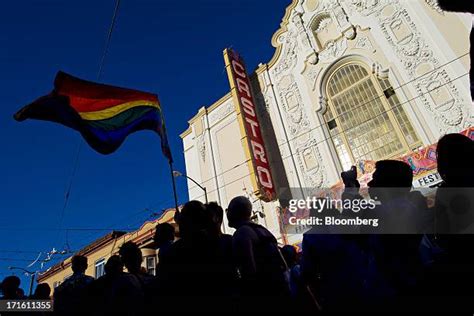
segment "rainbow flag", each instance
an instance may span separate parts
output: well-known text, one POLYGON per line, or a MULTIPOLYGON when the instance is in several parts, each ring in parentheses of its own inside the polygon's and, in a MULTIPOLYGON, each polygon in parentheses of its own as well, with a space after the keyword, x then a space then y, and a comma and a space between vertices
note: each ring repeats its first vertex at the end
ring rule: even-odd
POLYGON ((56 122, 80 132, 88 144, 96 151, 103 154, 109 154, 118 149, 128 135, 139 130, 151 130, 157 132, 161 139, 161 145, 163 153, 171 164, 172 158, 170 149, 167 139, 165 124, 157 95, 144 92, 85 81, 62 72, 58 72, 54 84, 54 90, 49 94, 38 99, 23 108, 15 114, 14 118, 18 121, 33 119, 56 122))

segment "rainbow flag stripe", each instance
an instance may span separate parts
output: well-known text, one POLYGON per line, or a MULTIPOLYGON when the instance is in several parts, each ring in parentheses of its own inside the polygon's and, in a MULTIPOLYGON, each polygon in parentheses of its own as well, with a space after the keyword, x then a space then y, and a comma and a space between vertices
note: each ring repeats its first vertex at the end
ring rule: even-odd
POLYGON ((161 139, 162 151, 171 163, 172 157, 167 138, 165 125, 160 104, 156 95, 140 91, 90 82, 74 77, 63 72, 58 72, 54 84, 54 89, 51 93, 36 100, 19 111, 14 116, 17 121, 22 121, 28 119, 35 119, 56 122, 79 131, 90 146, 98 152, 104 154, 109 154, 118 149, 128 135, 139 130, 151 130, 157 132, 161 139))

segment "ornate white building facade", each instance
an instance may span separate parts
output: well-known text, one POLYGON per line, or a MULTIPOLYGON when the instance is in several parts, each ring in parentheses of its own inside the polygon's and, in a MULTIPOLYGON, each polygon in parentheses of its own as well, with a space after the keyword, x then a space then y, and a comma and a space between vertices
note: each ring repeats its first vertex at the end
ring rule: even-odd
MULTIPOLYGON (((267 64, 261 64, 252 76, 254 93, 277 191, 282 192, 291 187, 292 197, 302 196, 307 189, 331 186, 338 182, 341 171, 362 160, 377 160, 399 157, 436 142, 444 133, 461 131, 474 125, 474 110, 469 90, 469 34, 472 20, 470 16, 442 12, 433 0, 294 0, 287 9, 280 28, 273 36, 272 43, 276 50, 272 59, 267 64)), ((189 128, 182 134, 187 174, 207 188, 209 200, 215 200, 225 207, 232 198, 238 195, 252 196, 252 171, 248 164, 247 150, 241 141, 244 136, 237 120, 234 102, 230 93, 209 107, 203 107, 189 122, 189 128)), ((266 202, 253 198, 255 209, 266 215, 258 220, 280 238, 280 201, 266 202)), ((190 182, 189 187, 190 199, 205 200, 202 190, 190 182)))

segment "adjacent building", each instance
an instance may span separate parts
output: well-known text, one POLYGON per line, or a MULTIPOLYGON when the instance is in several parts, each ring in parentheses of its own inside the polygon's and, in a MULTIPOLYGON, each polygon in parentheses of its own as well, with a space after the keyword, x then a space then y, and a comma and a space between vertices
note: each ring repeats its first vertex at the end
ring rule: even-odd
MULTIPOLYGON (((153 240, 156 226, 161 223, 169 223, 175 226, 174 217, 175 209, 169 209, 160 217, 154 220, 146 222, 137 230, 132 232, 113 231, 98 239, 86 246, 75 254, 86 256, 88 260, 88 267, 85 274, 98 278, 104 274, 104 268, 108 258, 113 255, 117 254, 121 246, 126 242, 131 241, 137 244, 141 249, 143 259, 142 266, 150 274, 155 275, 155 271, 157 262, 157 254, 159 250, 157 250, 153 240)), ((67 278, 73 274, 71 267, 71 262, 72 256, 39 274, 37 278, 37 283, 48 283, 53 290, 59 285, 67 278)))

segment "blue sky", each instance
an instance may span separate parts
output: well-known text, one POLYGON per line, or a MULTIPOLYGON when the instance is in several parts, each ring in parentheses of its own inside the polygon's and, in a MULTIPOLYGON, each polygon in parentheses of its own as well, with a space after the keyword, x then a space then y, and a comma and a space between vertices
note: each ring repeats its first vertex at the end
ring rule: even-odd
MULTIPOLYGON (((88 80, 95 80, 114 6, 115 0, 28 1, 3 1, 0 13, 0 143, 2 147, 0 158, 1 171, 0 198, 0 279, 10 273, 6 268, 11 265, 23 267, 40 251, 49 251, 52 247, 63 248, 67 239, 72 249, 77 250, 107 231, 60 231, 60 215, 63 207, 65 190, 70 180, 80 134, 54 123, 38 121, 15 122, 11 117, 19 108, 51 90, 55 74, 59 69, 88 80)), ((224 69, 222 50, 230 45, 244 56, 249 70, 253 70, 261 62, 267 62, 274 53, 270 38, 278 28, 289 0, 220 0, 182 1, 122 0, 101 82, 158 93, 163 106, 177 170, 184 170, 184 157, 179 134, 187 128, 187 122, 201 106, 211 104, 227 92, 229 86, 224 69)), ((63 228, 121 229, 138 227, 152 213, 144 209, 155 211, 174 206, 168 166, 161 154, 158 138, 151 132, 140 132, 130 136, 117 152, 108 156, 101 156, 83 143, 67 209, 64 214, 63 228)), ((188 197, 185 180, 177 179, 179 201, 184 203, 188 197)), ((27 288, 25 278, 22 287, 27 288)))

